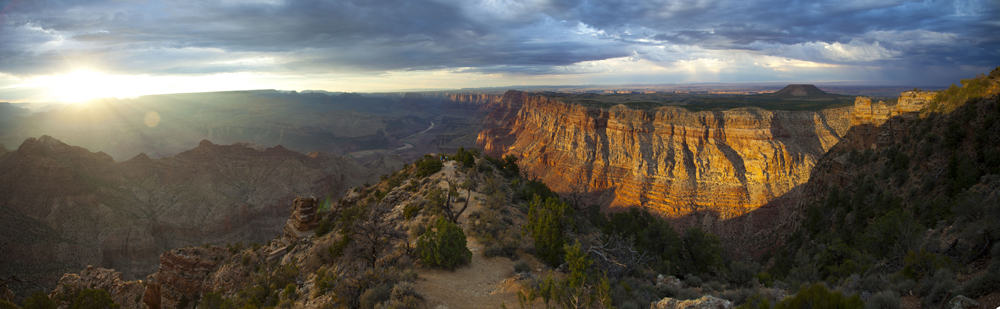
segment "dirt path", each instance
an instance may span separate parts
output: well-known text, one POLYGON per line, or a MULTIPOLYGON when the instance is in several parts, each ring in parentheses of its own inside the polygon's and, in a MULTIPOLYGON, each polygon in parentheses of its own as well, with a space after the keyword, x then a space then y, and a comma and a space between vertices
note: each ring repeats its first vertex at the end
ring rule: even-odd
POLYGON ((483 256, 483 246, 473 238, 468 237, 468 246, 473 253, 472 262, 467 266, 460 267, 454 271, 431 269, 423 269, 419 271, 415 287, 418 292, 424 295, 427 301, 428 308, 437 308, 442 305, 451 308, 499 308, 500 304, 504 303, 510 308, 517 305, 517 298, 516 293, 520 288, 512 276, 513 268, 515 263, 509 259, 502 257, 487 258, 483 256))
MULTIPOLYGON (((467 245, 473 255, 470 265, 460 267, 454 271, 431 269, 419 269, 415 289, 426 297, 428 308, 437 308, 441 306, 454 309, 463 308, 499 308, 500 304, 504 303, 510 308, 516 307, 517 303, 516 293, 520 288, 513 276, 513 269, 515 262, 503 257, 486 258, 483 254, 484 246, 472 237, 467 237, 467 245)), ((462 215, 459 220, 460 224, 464 226, 469 214, 481 208, 478 201, 475 197, 484 198, 474 191, 471 198, 463 189, 460 196, 469 199, 469 207, 462 215)), ((442 168, 441 177, 456 180, 455 175, 456 166, 454 161, 448 161, 442 168)), ((442 189, 446 189, 446 184, 442 184, 442 189)), ((462 207, 457 202, 455 206, 462 207)))

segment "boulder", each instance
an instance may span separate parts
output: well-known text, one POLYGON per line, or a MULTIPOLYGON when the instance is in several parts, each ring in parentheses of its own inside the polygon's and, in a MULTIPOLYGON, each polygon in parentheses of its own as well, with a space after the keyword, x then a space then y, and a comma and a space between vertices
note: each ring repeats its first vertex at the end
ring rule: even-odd
POLYGON ((965 309, 980 308, 980 304, 974 300, 962 295, 960 295, 951 299, 946 308, 955 309, 965 309))
POLYGON ((732 309, 733 307, 730 301, 707 295, 695 300, 679 300, 671 298, 665 298, 657 302, 652 303, 650 308, 653 309, 732 309))

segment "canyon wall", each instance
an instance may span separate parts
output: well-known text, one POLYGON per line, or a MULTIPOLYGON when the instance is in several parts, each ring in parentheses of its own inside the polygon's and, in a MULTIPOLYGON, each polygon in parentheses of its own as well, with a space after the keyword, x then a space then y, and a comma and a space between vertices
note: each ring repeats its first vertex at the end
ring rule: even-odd
POLYGON ((621 105, 608 109, 589 108, 563 103, 555 99, 510 90, 502 98, 483 106, 488 111, 476 143, 492 156, 515 155, 523 171, 542 180, 560 193, 584 188, 593 194, 606 197, 603 203, 613 207, 640 205, 672 217, 681 216, 696 211, 711 211, 723 218, 731 218, 751 211, 807 181, 818 158, 839 141, 850 127, 852 108, 848 107, 811 112, 771 111, 753 107, 711 112, 693 112, 677 107, 661 107, 650 110, 631 110, 621 105))
POLYGON ((298 195, 309 194, 336 199, 348 188, 377 179, 381 171, 373 171, 350 159, 321 152, 302 154, 278 146, 266 149, 245 144, 217 145, 205 140, 195 148, 170 157, 152 159, 143 154, 124 162, 115 162, 109 155, 66 144, 49 136, 25 140, 16 151, 0 156, 0 211, 0 244, 4 245, 0 259, 0 272, 51 280, 53 275, 69 271, 74 272, 88 265, 118 269, 128 278, 140 278, 157 270, 159 254, 172 248, 194 245, 252 241, 263 242, 281 233, 291 200, 298 195))

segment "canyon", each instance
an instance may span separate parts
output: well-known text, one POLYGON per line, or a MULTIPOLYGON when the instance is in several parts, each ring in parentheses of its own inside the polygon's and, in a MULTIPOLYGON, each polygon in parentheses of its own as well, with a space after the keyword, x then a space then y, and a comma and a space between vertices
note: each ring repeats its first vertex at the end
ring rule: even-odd
POLYGON ((143 154, 122 162, 116 162, 107 154, 69 145, 49 136, 26 139, 16 150, 0 157, 0 231, 0 242, 3 246, 2 272, 48 282, 67 270, 75 271, 89 265, 117 269, 128 279, 140 278, 154 272, 159 265, 158 256, 169 249, 192 245, 253 241, 262 242, 281 233, 292 199, 301 194, 314 194, 321 198, 334 200, 351 187, 376 179, 389 170, 367 167, 349 158, 318 152, 303 154, 278 146, 267 148, 250 144, 217 145, 205 140, 193 149, 168 157, 153 159, 143 154))
MULTIPOLYGON (((476 99, 485 103, 482 129, 477 138, 477 144, 486 154, 496 157, 512 155, 518 158, 522 171, 545 182, 561 193, 587 192, 592 202, 613 208, 637 206, 647 208, 673 218, 700 212, 708 212, 723 220, 738 217, 766 205, 807 181, 816 162, 845 136, 852 126, 871 124, 877 126, 895 116, 914 117, 932 101, 935 92, 908 91, 901 93, 897 104, 875 103, 868 97, 856 97, 854 106, 808 111, 768 110, 752 107, 718 111, 693 112, 681 107, 665 106, 648 109, 631 109, 621 105, 610 108, 597 108, 565 103, 557 98, 510 91, 503 95, 476 99)), ((791 96, 826 95, 811 85, 791 85, 774 95, 786 94, 791 96)))
MULTIPOLYGON (((190 136, 212 135, 189 150, 164 156, 187 143, 185 138, 153 138, 202 125, 221 127, 213 120, 238 111, 235 105, 220 105, 214 115, 171 124, 171 113, 191 112, 192 108, 163 112, 166 125, 132 127, 129 139, 106 139, 112 131, 96 124, 96 119, 80 120, 66 127, 94 126, 73 136, 101 131, 93 137, 107 140, 83 149, 46 135, 26 139, 16 150, 0 155, 0 216, 4 250, 2 272, 53 282, 60 273, 77 271, 88 265, 117 269, 128 279, 140 278, 156 271, 160 254, 172 248, 232 242, 263 241, 282 233, 292 198, 310 193, 322 200, 339 198, 348 188, 373 181, 403 165, 407 157, 434 151, 449 153, 460 147, 478 146, 484 153, 496 157, 514 155, 526 176, 541 180, 565 196, 582 193, 592 202, 611 210, 639 206, 673 218, 704 213, 719 219, 733 219, 729 229, 739 229, 747 214, 757 211, 755 226, 764 227, 781 215, 779 207, 769 208, 807 181, 818 159, 841 140, 851 126, 882 121, 896 115, 908 115, 928 104, 928 94, 904 94, 894 107, 859 96, 854 106, 810 111, 780 111, 750 107, 719 111, 693 111, 673 105, 638 110, 622 104, 605 109, 568 103, 550 95, 511 91, 502 94, 451 94, 423 97, 412 93, 393 100, 341 96, 330 103, 314 94, 278 94, 271 92, 240 92, 212 94, 227 99, 249 97, 251 110, 266 105, 261 97, 274 96, 290 101, 275 106, 289 109, 240 119, 241 126, 282 113, 292 113, 302 126, 283 129, 287 137, 255 139, 245 135, 217 135, 247 129, 197 129, 190 136), (359 109, 358 113, 368 113, 352 127, 328 116, 338 114, 352 100, 384 103, 359 109), (326 141, 295 132, 356 134, 351 143, 322 146, 326 141), (303 112, 309 105, 335 104, 313 108, 327 111, 327 116, 312 119, 303 112), (299 149, 320 148, 335 152, 315 151, 303 154, 280 145, 289 141, 299 149), (155 157, 142 153, 126 160, 114 159, 143 148, 155 151, 155 157), (377 133, 381 144, 364 146, 357 141, 377 133), (211 140, 232 141, 232 145, 218 145, 211 140), (385 148, 405 142, 410 147, 385 148), (96 150, 109 148, 118 155, 96 150), (107 147, 120 141, 125 147, 107 147), (418 109, 417 116, 403 114, 418 109)), ((15 124, 52 122, 85 111, 122 108, 121 102, 107 102, 13 119, 15 124)), ((193 96, 177 95, 145 99, 146 107, 163 105, 193 96)), ((20 131, 7 129, 7 138, 47 126, 39 125, 20 131)), ((207 113, 205 104, 192 102, 195 115, 207 113)), ((286 122, 265 122, 257 127, 282 127, 286 122)), ((123 115, 139 115, 147 112, 137 106, 123 115)), ((60 126, 54 132, 72 132, 60 126)))
POLYGON ((522 171, 543 181, 562 193, 577 191, 589 192, 596 201, 612 208, 634 206, 645 207, 673 218, 701 211, 713 212, 723 219, 736 217, 753 210, 786 193, 808 180, 811 169, 825 152, 838 142, 851 126, 851 116, 855 108, 848 107, 810 111, 773 111, 753 107, 719 111, 692 112, 680 107, 665 106, 647 110, 630 109, 620 105, 607 109, 585 107, 561 102, 557 99, 511 91, 490 102, 477 143, 487 154, 497 157, 511 155, 518 157, 522 171))

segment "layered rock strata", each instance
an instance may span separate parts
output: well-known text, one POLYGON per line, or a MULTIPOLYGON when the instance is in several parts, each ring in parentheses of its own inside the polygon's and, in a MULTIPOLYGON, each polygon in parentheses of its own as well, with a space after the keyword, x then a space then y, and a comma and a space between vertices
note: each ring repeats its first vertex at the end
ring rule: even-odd
POLYGON ((291 212, 290 217, 287 221, 284 230, 285 236, 292 239, 296 239, 306 237, 313 234, 312 230, 316 228, 320 218, 316 213, 319 207, 315 197, 300 197, 295 199, 291 208, 291 212))
POLYGON ((160 297, 159 301, 163 307, 171 308, 184 298, 195 299, 203 293, 212 292, 204 283, 208 274, 215 270, 222 260, 230 255, 225 249, 217 247, 191 247, 171 250, 162 254, 160 258, 160 265, 156 274, 152 275, 150 282, 158 284, 157 293, 160 297))
POLYGON ((906 118, 914 118, 918 116, 919 112, 932 102, 936 92, 914 91, 902 92, 895 105, 890 105, 882 101, 873 104, 871 98, 860 96, 856 98, 851 123, 853 125, 867 124, 880 125, 885 122, 890 118, 896 116, 902 116, 906 118))
POLYGON ((141 299, 134 297, 143 293, 146 288, 141 281, 126 281, 121 273, 112 269, 96 268, 89 266, 78 274, 74 273, 70 273, 66 274, 59 280, 59 284, 54 288, 50 294, 50 298, 56 300, 61 307, 68 307, 69 304, 62 300, 76 294, 85 289, 101 289, 107 291, 115 303, 125 308, 141 308, 141 299))
MULTIPOLYGON (((893 131, 905 129, 889 120, 897 116, 907 119, 914 119, 918 117, 920 112, 932 102, 936 92, 912 91, 902 92, 895 105, 890 105, 882 101, 873 104, 871 98, 860 96, 856 98, 851 119, 851 126, 858 126, 875 138, 873 141, 866 141, 862 143, 872 143, 874 147, 882 147, 895 143, 897 134, 893 131)), ((856 137, 852 142, 859 141, 856 137)))
POLYGON ((673 217, 703 210, 715 212, 726 218, 740 215, 760 206, 807 181, 814 163, 848 131, 852 108, 829 109, 816 112, 768 111, 756 107, 712 112, 693 112, 677 107, 662 107, 651 110, 631 110, 621 105, 608 109, 589 108, 563 103, 555 99, 509 90, 501 99, 484 107, 488 112, 476 143, 492 156, 516 155, 520 159, 519 164, 526 173, 539 178, 559 192, 569 192, 576 188, 605 193, 611 206, 644 206, 673 217))
POLYGON ((239 144, 219 146, 205 140, 196 148, 174 156, 156 159, 141 155, 124 162, 116 162, 106 154, 68 145, 48 136, 26 140, 16 151, 0 156, 0 233, 0 243, 7 244, 0 253, 0 272, 26 276, 52 285, 66 269, 81 269, 87 265, 118 269, 127 278, 141 278, 156 271, 159 254, 173 248, 210 243, 263 241, 281 233, 289 215, 289 201, 301 194, 309 193, 336 198, 350 187, 377 179, 377 174, 350 159, 325 153, 301 154, 279 146, 260 150, 239 144))

